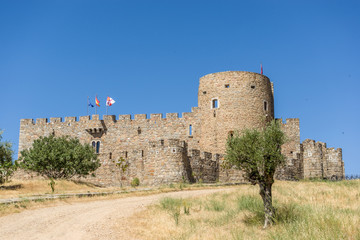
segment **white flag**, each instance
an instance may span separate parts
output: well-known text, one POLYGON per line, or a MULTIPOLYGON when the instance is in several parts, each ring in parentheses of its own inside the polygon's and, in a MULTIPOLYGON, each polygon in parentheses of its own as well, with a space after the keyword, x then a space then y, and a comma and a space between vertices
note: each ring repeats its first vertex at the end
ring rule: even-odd
POLYGON ((116 102, 110 97, 107 97, 106 106, 110 106, 116 102))

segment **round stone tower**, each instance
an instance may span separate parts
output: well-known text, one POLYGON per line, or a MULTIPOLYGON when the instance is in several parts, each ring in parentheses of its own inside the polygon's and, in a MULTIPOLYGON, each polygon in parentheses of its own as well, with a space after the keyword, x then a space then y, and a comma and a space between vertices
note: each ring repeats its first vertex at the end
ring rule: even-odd
POLYGON ((201 122, 201 135, 199 144, 202 150, 214 153, 225 153, 225 146, 228 135, 245 128, 259 128, 264 126, 266 122, 274 118, 274 105, 272 85, 268 77, 257 73, 240 71, 229 71, 227 72, 220 72, 206 75, 200 79, 198 95, 198 105, 200 110, 201 122))

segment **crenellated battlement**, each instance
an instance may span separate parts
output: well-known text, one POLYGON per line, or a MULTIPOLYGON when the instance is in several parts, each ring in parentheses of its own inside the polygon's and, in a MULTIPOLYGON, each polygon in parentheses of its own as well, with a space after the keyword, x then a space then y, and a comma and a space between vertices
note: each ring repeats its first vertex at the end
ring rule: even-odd
MULTIPOLYGON (((191 112, 183 112, 181 117, 179 117, 179 113, 166 113, 164 118, 162 113, 151 113, 149 118, 147 114, 134 114, 133 117, 129 114, 123 115, 118 115, 118 119, 115 115, 103 115, 102 120, 106 122, 111 122, 115 123, 119 121, 123 122, 124 121, 129 121, 133 122, 147 120, 166 120, 168 121, 174 119, 189 119, 195 117, 198 112, 198 107, 193 107, 191 112)), ((39 125, 61 123, 72 123, 76 122, 83 123, 94 121, 98 121, 102 119, 100 119, 99 115, 86 115, 88 116, 72 117, 64 117, 66 118, 58 117, 43 118, 29 119, 21 119, 20 121, 21 125, 39 125)))
POLYGON ((276 121, 279 122, 283 125, 298 125, 299 123, 299 118, 286 118, 284 122, 282 118, 277 118, 276 121))
POLYGON ((336 149, 332 148, 327 148, 326 143, 310 139, 306 139, 302 142, 301 146, 303 153, 303 172, 305 178, 315 178, 338 179, 344 179, 344 164, 342 160, 342 149, 340 148, 336 149))
POLYGON ((159 140, 153 141, 149 141, 148 145, 150 149, 151 148, 157 148, 162 147, 160 148, 169 147, 176 147, 185 148, 185 141, 183 141, 179 139, 161 139, 159 140))

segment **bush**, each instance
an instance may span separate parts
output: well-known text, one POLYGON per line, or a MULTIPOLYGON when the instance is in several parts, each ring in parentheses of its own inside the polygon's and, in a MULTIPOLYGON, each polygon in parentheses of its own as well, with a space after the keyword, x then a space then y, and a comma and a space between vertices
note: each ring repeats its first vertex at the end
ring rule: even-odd
POLYGON ((100 166, 99 160, 98 160, 93 148, 88 144, 81 144, 78 139, 67 137, 69 136, 57 137, 52 135, 47 137, 41 137, 33 142, 32 148, 21 151, 20 163, 20 167, 26 170, 37 171, 40 175, 48 177, 51 181, 50 184, 53 193, 54 191, 55 184, 53 181, 57 179, 69 179, 75 176, 82 177, 88 175, 100 166))
POLYGON ((85 176, 96 170, 100 165, 99 160, 98 160, 93 148, 87 144, 81 144, 78 139, 72 138, 66 136, 60 137, 50 136, 48 137, 41 137, 33 142, 32 148, 21 151, 21 156, 20 158, 21 162, 20 166, 25 169, 37 172, 41 175, 49 178, 56 179, 62 178, 67 179, 77 176, 85 176))
MULTIPOLYGON (((166 210, 173 218, 174 220, 176 225, 180 224, 179 223, 180 213, 180 208, 182 204, 183 206, 183 201, 182 199, 178 199, 166 197, 160 201, 160 205, 162 209, 166 210)), ((186 214, 190 213, 190 209, 188 209, 184 208, 184 213, 186 214)))
POLYGON ((2 131, 0 131, 0 184, 2 184, 6 182, 12 175, 16 169, 17 165, 12 163, 12 156, 13 152, 12 148, 12 144, 8 142, 1 142, 2 136, 2 131))
POLYGON ((136 187, 140 185, 140 181, 137 177, 135 178, 131 181, 131 185, 132 187, 136 187))

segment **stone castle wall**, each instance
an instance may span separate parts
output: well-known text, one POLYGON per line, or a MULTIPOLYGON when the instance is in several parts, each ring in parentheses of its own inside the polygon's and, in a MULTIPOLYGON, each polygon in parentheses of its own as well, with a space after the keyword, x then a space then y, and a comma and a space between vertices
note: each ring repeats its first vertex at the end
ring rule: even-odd
MULTIPOLYGON (((209 74, 200 79, 198 98, 198 107, 193 107, 191 112, 183 113, 181 118, 178 113, 167 113, 165 118, 160 114, 150 114, 149 118, 144 114, 136 114, 133 119, 128 115, 106 115, 100 120, 98 115, 88 116, 59 118, 21 119, 20 124, 19 149, 19 157, 21 151, 31 147, 33 141, 41 136, 51 135, 76 137, 83 143, 93 145, 100 144, 98 155, 102 166, 96 171, 96 178, 89 177, 85 180, 102 185, 108 185, 129 184, 136 176, 142 184, 153 185, 165 184, 182 181, 223 182, 235 182, 244 181, 243 173, 235 169, 222 169, 224 158, 226 139, 235 132, 247 128, 263 128, 266 123, 274 118, 274 90, 273 85, 267 77, 260 74, 248 72, 231 71, 209 74), (129 167, 124 175, 115 164, 120 157, 125 159, 129 167)), ((325 144, 306 139, 301 145, 299 119, 286 119, 285 124, 279 119, 283 130, 289 139, 282 147, 282 151, 286 158, 285 166, 277 170, 276 175, 278 179, 292 180, 306 178, 331 178, 335 177, 340 179, 344 178, 344 167, 341 149, 328 149, 325 144)))
POLYGON ((280 122, 282 130, 286 135, 286 141, 284 145, 283 143, 282 149, 282 153, 285 157, 285 166, 277 170, 276 175, 278 179, 288 180, 297 179, 303 179, 302 164, 301 156, 300 137, 300 126, 299 119, 295 118, 293 119, 286 119, 285 124, 280 118, 276 120, 280 122))
MULTIPOLYGON (((152 114, 147 119, 145 114, 136 114, 132 120, 130 115, 120 115, 117 121, 115 116, 105 115, 101 121, 98 115, 93 115, 91 120, 89 116, 83 116, 78 119, 75 117, 66 117, 64 121, 60 118, 37 119, 35 123, 32 119, 22 119, 20 125, 19 150, 19 157, 21 151, 31 147, 33 141, 41 136, 47 136, 51 134, 58 136, 67 135, 71 137, 77 137, 83 143, 100 142, 99 158, 102 165, 97 171, 97 183, 104 185, 112 184, 122 178, 127 181, 131 181, 134 177, 138 177, 142 182, 150 184, 158 184, 163 182, 155 177, 164 175, 160 172, 168 171, 158 162, 165 162, 167 167, 171 166, 172 169, 176 164, 172 161, 181 161, 178 155, 183 155, 183 150, 179 149, 176 154, 173 153, 168 155, 169 146, 165 148, 165 143, 171 141, 168 139, 179 139, 179 141, 186 142, 186 148, 198 148, 198 141, 196 137, 198 135, 199 123, 197 115, 197 108, 193 108, 191 113, 183 113, 180 119, 177 113, 172 113, 166 114, 166 118, 162 118, 162 114, 152 114), (118 160, 121 156, 128 161, 129 165, 127 172, 127 176, 120 177, 120 172, 116 169, 114 161, 118 160), (154 151, 153 145, 158 147, 154 151), (190 125, 192 126, 190 134, 190 125)), ((166 176, 169 181, 181 180, 183 178, 166 176)), ((184 172, 178 168, 175 168, 177 172, 184 172)), ((171 149, 177 149, 174 145, 171 149)))
POLYGON ((342 158, 342 150, 339 148, 335 150, 334 148, 327 148, 326 143, 320 142, 316 142, 313 140, 307 139, 302 142, 303 160, 303 164, 304 178, 321 178, 337 180, 338 179, 345 179, 344 164, 342 158))

